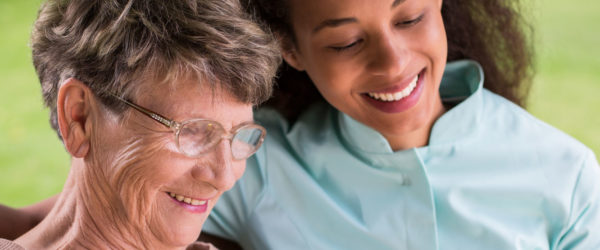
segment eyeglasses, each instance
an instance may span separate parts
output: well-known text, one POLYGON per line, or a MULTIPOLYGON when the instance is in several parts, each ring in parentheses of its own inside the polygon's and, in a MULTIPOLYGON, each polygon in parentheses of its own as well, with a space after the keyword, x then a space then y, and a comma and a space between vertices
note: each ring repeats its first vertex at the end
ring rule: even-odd
POLYGON ((237 160, 242 160, 246 159, 255 153, 261 146, 266 134, 265 128, 259 125, 249 122, 241 124, 233 128, 231 132, 226 131, 221 124, 215 121, 200 118, 179 122, 170 119, 124 99, 114 94, 109 94, 113 97, 167 127, 175 133, 175 141, 179 151, 187 156, 197 158, 208 152, 212 149, 224 139, 229 140, 231 145, 232 157, 237 160))

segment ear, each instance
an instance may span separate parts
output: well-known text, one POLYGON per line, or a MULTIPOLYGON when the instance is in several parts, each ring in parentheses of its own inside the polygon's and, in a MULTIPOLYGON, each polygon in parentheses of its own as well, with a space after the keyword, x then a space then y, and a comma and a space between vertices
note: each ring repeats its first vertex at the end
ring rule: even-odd
POLYGON ((305 69, 301 60, 300 61, 300 56, 296 45, 288 38, 281 38, 280 36, 279 40, 283 59, 292 67, 299 71, 304 71, 305 69))
POLYGON ((93 96, 90 89, 80 81, 73 78, 69 78, 63 83, 58 92, 57 101, 57 116, 59 128, 65 146, 68 152, 74 157, 79 158, 83 158, 88 154, 90 147, 90 142, 92 122, 91 117, 91 104, 93 96))

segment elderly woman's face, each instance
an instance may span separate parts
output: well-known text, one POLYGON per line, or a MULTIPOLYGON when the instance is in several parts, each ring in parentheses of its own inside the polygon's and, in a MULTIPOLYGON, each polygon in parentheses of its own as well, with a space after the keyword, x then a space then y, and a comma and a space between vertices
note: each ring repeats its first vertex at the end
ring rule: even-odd
MULTIPOLYGON (((105 166, 110 185, 116 189, 116 199, 121 201, 128 214, 129 221, 140 230, 149 230, 163 242, 170 245, 185 245, 194 241, 200 233, 201 227, 213 207, 223 192, 231 188, 244 172, 246 161, 233 159, 229 140, 223 140, 211 150, 197 158, 191 158, 179 152, 174 137, 174 133, 159 123, 130 108, 119 121, 106 121, 98 134, 100 142, 96 147, 100 147, 96 152, 104 152, 95 159, 105 166)), ((218 122, 228 131, 242 123, 252 121, 252 105, 237 101, 230 93, 218 89, 213 92, 207 88, 203 88, 195 80, 186 80, 175 83, 176 87, 165 84, 153 87, 146 87, 134 101, 139 105, 179 122, 197 118, 209 119, 218 122)))

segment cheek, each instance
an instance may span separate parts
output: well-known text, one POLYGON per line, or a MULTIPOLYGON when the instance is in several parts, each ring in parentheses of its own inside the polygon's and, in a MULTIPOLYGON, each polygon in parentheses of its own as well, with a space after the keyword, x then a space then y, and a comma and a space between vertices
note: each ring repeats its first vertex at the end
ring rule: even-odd
POLYGON ((246 161, 235 161, 232 165, 234 173, 233 171, 236 181, 240 179, 244 173, 245 171, 246 165, 246 161))
POLYGON ((361 61, 356 58, 350 57, 345 57, 323 48, 316 44, 312 44, 304 40, 299 46, 302 53, 299 55, 304 62, 305 70, 314 84, 322 95, 330 102, 335 101, 330 99, 335 99, 344 98, 344 95, 351 93, 353 81, 359 76, 362 68, 361 61))
POLYGON ((436 86, 434 89, 437 93, 437 87, 440 84, 446 63, 447 55, 447 39, 441 14, 437 13, 429 13, 431 18, 427 19, 419 29, 415 29, 413 34, 416 39, 413 39, 418 42, 413 44, 413 49, 423 56, 426 61, 431 65, 430 72, 432 79, 436 86))
POLYGON ((445 61, 447 56, 447 39, 443 22, 441 14, 436 12, 433 17, 429 20, 427 25, 423 25, 421 29, 417 31, 420 35, 421 34, 419 39, 421 48, 424 51, 435 61, 445 61))
POLYGON ((111 165, 112 171, 109 179, 111 187, 115 187, 117 193, 132 222, 139 226, 145 225, 146 217, 155 207, 157 195, 160 189, 165 183, 169 183, 175 174, 172 167, 166 161, 173 154, 168 148, 168 140, 160 136, 138 136, 132 135, 122 148, 113 156, 111 165))
POLYGON ((329 102, 335 105, 336 103, 345 102, 352 97, 353 91, 353 87, 360 75, 360 70, 356 69, 356 65, 351 60, 330 62, 326 58, 320 62, 315 64, 312 68, 307 69, 307 73, 323 97, 329 102))
POLYGON ((438 86, 441 82, 441 79, 444 72, 447 59, 447 55, 448 51, 447 46, 447 38, 446 34, 445 29, 441 15, 440 14, 437 20, 437 30, 436 34, 432 36, 433 43, 435 44, 434 49, 437 56, 435 57, 434 62, 436 64, 436 68, 434 68, 435 80, 438 86))

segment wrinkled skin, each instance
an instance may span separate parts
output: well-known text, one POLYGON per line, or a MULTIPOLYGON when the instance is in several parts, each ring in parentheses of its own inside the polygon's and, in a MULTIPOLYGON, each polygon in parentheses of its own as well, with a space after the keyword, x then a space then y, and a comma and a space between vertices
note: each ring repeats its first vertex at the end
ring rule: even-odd
MULTIPOLYGON (((226 140, 221 141, 214 150, 198 158, 191 158, 180 153, 177 149, 173 131, 131 108, 126 109, 122 116, 107 111, 79 81, 72 79, 62 87, 59 96, 59 120, 66 148, 73 155, 71 170, 63 191, 49 215, 35 228, 16 241, 23 246, 33 248, 93 248, 104 247, 108 248, 167 249, 184 248, 195 241, 207 216, 222 193, 231 188, 244 172, 245 160, 234 160, 231 155, 230 142, 226 140), (206 211, 193 212, 186 209, 169 196, 168 192, 209 201, 206 211)), ((174 84, 156 84, 145 88, 133 101, 142 106, 179 122, 195 118, 203 118, 218 121, 227 131, 241 123, 252 121, 252 105, 239 102, 228 93, 220 90, 203 89, 196 79, 185 79, 174 84)))

